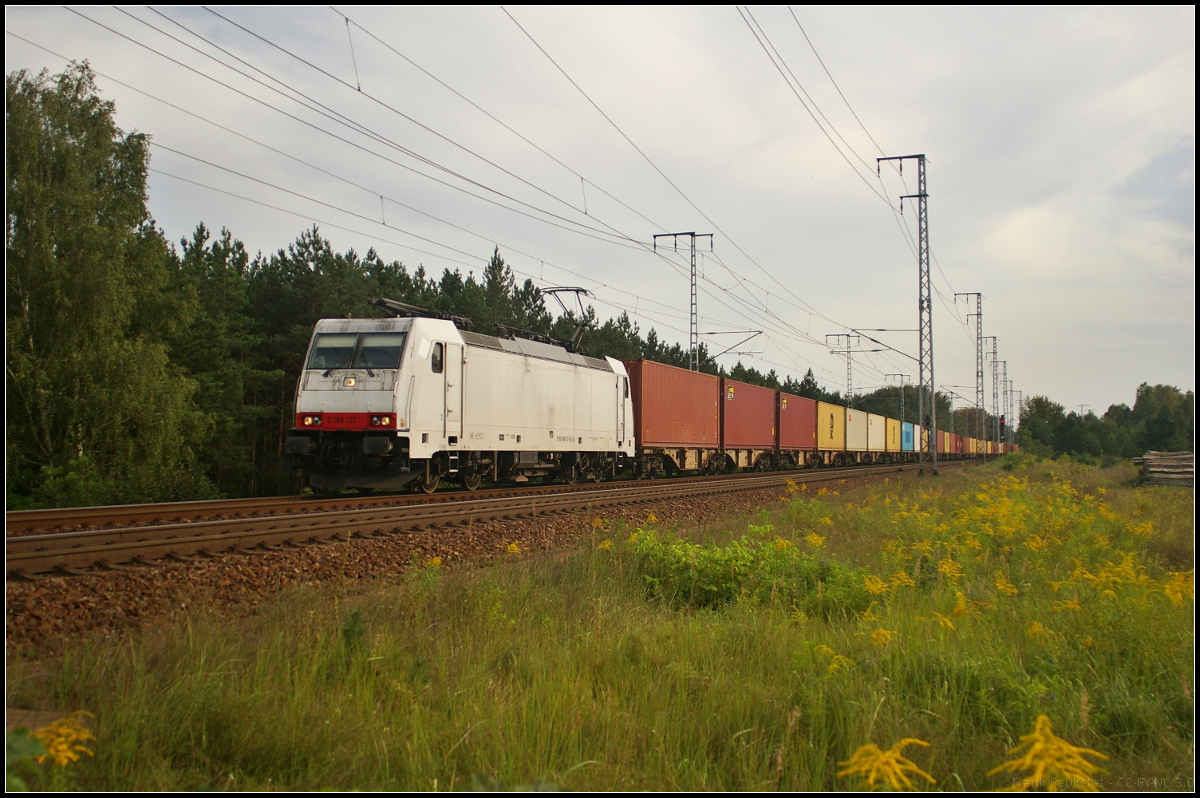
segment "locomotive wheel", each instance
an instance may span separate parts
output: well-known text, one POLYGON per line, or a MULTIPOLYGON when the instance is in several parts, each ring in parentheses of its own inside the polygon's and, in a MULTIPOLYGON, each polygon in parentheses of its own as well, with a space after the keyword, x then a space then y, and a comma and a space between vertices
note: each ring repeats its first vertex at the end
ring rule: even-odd
POLYGON ((569 485, 573 485, 577 483, 579 476, 579 467, 573 464, 563 470, 562 475, 563 482, 569 485))
POLYGON ((466 457, 466 461, 459 473, 460 479, 462 484, 465 489, 472 492, 479 489, 483 480, 483 474, 478 453, 471 453, 466 457))
POLYGON ((440 474, 432 474, 428 480, 422 477, 415 480, 415 484, 419 490, 426 494, 431 494, 436 491, 440 483, 440 474))

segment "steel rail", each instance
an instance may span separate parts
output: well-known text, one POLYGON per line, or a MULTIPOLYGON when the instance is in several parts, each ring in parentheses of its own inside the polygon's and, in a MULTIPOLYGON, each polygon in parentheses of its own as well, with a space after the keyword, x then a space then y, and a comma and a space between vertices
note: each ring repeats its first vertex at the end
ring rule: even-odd
POLYGON ((410 532, 437 526, 463 525, 508 518, 528 518, 575 511, 777 487, 796 476, 798 482, 820 482, 912 470, 915 464, 821 470, 801 477, 795 472, 774 472, 730 478, 701 478, 656 482, 633 482, 550 493, 491 496, 468 495, 467 499, 297 513, 111 529, 101 529, 11 537, 6 540, 6 568, 10 578, 39 573, 70 574, 87 567, 111 568, 160 558, 177 559, 235 551, 410 532))
MULTIPOLYGON (((284 496, 126 505, 41 509, 6 512, 6 537, 10 538, 32 534, 141 525, 206 522, 223 517, 249 518, 295 512, 320 513, 341 510, 460 500, 466 497, 570 492, 597 489, 597 483, 582 482, 574 485, 560 484, 523 486, 504 485, 485 488, 474 492, 462 490, 429 494, 411 493, 341 494, 316 497, 302 496, 284 496)), ((656 483, 669 484, 707 478, 692 476, 668 479, 655 479, 656 483)), ((726 476, 730 479, 745 478, 752 475, 744 473, 726 476)), ((623 482, 600 483, 603 487, 618 486, 623 482)))

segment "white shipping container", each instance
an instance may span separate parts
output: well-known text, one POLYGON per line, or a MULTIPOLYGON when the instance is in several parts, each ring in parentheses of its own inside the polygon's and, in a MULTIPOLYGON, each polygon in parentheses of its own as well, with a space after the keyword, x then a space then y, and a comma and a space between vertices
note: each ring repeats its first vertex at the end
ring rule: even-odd
POLYGON ((868 413, 848 408, 846 408, 846 451, 868 451, 868 413))

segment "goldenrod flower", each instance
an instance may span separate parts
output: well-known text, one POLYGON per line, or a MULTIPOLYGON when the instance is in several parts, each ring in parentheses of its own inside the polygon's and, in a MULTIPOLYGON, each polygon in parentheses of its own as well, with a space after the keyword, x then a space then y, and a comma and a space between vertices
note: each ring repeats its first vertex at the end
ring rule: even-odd
POLYGON ((517 542, 510 542, 507 547, 507 552, 510 554, 521 554, 521 548, 517 542))
POLYGON ((65 766, 80 759, 81 753, 94 757, 94 752, 83 743, 97 739, 83 724, 83 717, 94 717, 86 711, 76 711, 65 717, 55 721, 48 726, 33 731, 30 736, 41 742, 48 753, 36 755, 35 760, 40 764, 52 759, 58 766, 65 766))
POLYGON ((874 789, 877 780, 886 779, 893 790, 916 790, 915 786, 907 774, 923 777, 931 784, 938 783, 934 779, 901 753, 904 748, 912 744, 928 747, 929 743, 913 738, 904 738, 885 752, 874 744, 863 746, 856 751, 848 761, 837 763, 845 769, 838 772, 839 777, 858 775, 865 780, 869 789, 874 789))
POLYGON ((646 518, 646 524, 653 524, 658 522, 659 520, 652 511, 646 518))
POLYGON ((782 551, 793 547, 793 542, 777 537, 774 546, 777 551, 782 551))
POLYGON ((1015 754, 1023 748, 1029 747, 1023 756, 1000 765, 989 772, 989 776, 1004 771, 1011 773, 1028 770, 1032 774, 1022 778, 1008 790, 1015 791, 1026 791, 1032 788, 1046 786, 1052 791, 1056 791, 1059 782, 1066 781, 1074 788, 1087 791, 1097 791, 1097 784, 1093 775, 1106 772, 1083 757, 1092 756, 1104 760, 1109 757, 1094 750, 1074 746, 1053 734, 1048 716, 1040 715, 1036 720, 1034 733, 1020 737, 1021 745, 1010 750, 1009 754, 1015 754))
POLYGON ((596 529, 602 528, 606 523, 604 519, 600 517, 596 517, 591 521, 591 526, 596 529))
POLYGON ((1055 612, 1061 612, 1069 610, 1077 612, 1081 612, 1081 606, 1078 601, 1075 600, 1055 601, 1055 612))
POLYGON ((1032 639, 1054 639, 1058 636, 1057 633, 1036 621, 1031 621, 1026 630, 1026 635, 1032 639))
POLYGON ((954 630, 955 628, 954 624, 944 616, 936 612, 931 612, 929 616, 925 617, 918 616, 920 620, 936 620, 940 626, 954 630))
POLYGON ((938 564, 937 570, 952 582, 956 582, 964 576, 964 572, 961 564, 952 559, 952 557, 948 556, 942 560, 938 564))
POLYGON ((881 579, 873 575, 867 574, 863 576, 865 589, 870 593, 876 595, 888 592, 888 585, 881 579))
POLYGON ((916 584, 915 580, 904 571, 899 571, 892 575, 889 580, 894 588, 902 586, 910 587, 914 587, 916 584))
POLYGON ((827 678, 833 676, 840 671, 854 666, 856 664, 850 659, 842 655, 835 654, 830 661, 827 671, 827 678))
POLYGON ((606 539, 597 545, 598 550, 608 550, 612 548, 613 543, 611 539, 606 539))
POLYGON ((791 478, 787 478, 784 483, 788 493, 793 495, 797 490, 797 485, 791 478))
POLYGON ((998 591, 1007 596, 1011 596, 1017 594, 1018 590, 1012 583, 1008 581, 1005 575, 1000 571, 996 571, 995 576, 995 585, 998 591))
POLYGON ((880 619, 873 613, 873 608, 876 606, 877 602, 871 602, 868 608, 861 613, 860 617, 867 622, 876 622, 880 619))
POLYGON ((804 538, 810 546, 816 549, 820 549, 825 543, 826 537, 818 535, 814 532, 812 532, 804 538))
POLYGON ((870 635, 872 644, 878 647, 885 647, 891 642, 892 638, 898 634, 898 630, 887 630, 882 628, 878 628, 870 635))
POLYGON ((430 558, 426 561, 426 566, 436 568, 441 566, 442 562, 442 558, 439 556, 435 556, 430 558))
POLYGON ((1171 580, 1163 584, 1163 592, 1175 606, 1182 606, 1185 597, 1194 601, 1194 569, 1184 572, 1171 572, 1171 580))

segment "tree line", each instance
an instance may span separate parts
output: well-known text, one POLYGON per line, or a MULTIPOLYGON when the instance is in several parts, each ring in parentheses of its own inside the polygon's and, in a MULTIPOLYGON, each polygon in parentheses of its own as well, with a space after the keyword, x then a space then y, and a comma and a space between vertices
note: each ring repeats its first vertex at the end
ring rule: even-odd
MULTIPOLYGON (((592 356, 653 360, 686 368, 690 354, 678 343, 665 343, 653 328, 644 333, 625 313, 601 323, 592 307, 555 316, 531 279, 519 284, 497 248, 479 275, 446 269, 438 276, 381 259, 376 250, 336 252, 315 226, 272 254, 250 254, 228 229, 215 234, 201 223, 190 237, 173 245, 156 226, 147 206, 148 136, 116 128, 113 103, 101 99, 87 64, 74 64, 60 75, 13 73, 6 77, 6 497, 10 508, 270 495, 288 492, 294 483, 282 445, 291 426, 295 390, 313 325, 321 318, 380 316, 368 300, 382 296, 464 317, 478 333, 506 335, 518 330, 567 342, 582 325, 581 349, 592 356)), ((701 370, 841 405, 843 395, 821 388, 810 369, 800 380, 737 365, 726 373, 701 343, 701 370)), ((915 387, 887 388, 854 398, 855 407, 893 417, 919 422, 915 387)), ((972 418, 950 415, 949 398, 937 394, 939 419, 951 419, 965 431, 972 418)), ((1136 404, 1131 413, 1145 429, 1156 428, 1136 404)), ((1059 422, 1051 419, 1056 440, 1073 440, 1059 422)))
POLYGON ((1194 451, 1195 396, 1192 390, 1184 392, 1173 386, 1143 384, 1137 388, 1133 408, 1125 404, 1112 404, 1101 416, 1091 412, 1067 412, 1063 406, 1043 396, 1036 396, 1026 402, 1020 417, 1019 439, 1024 451, 1040 456, 1070 455, 1076 459, 1089 460, 1135 457, 1147 451, 1194 451))

